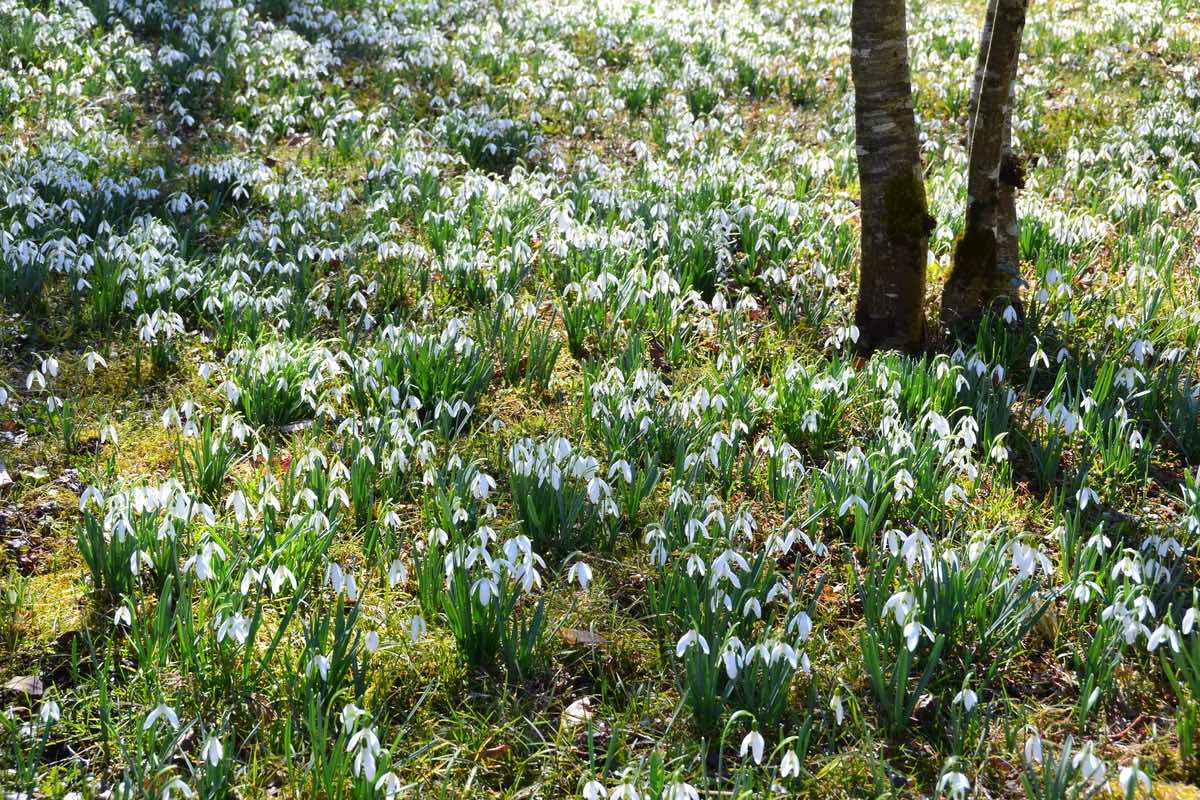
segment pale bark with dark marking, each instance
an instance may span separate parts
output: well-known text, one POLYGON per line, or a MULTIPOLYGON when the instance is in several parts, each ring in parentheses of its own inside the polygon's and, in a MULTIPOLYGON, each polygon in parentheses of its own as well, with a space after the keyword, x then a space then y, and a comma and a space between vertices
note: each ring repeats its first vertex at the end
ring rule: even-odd
MULTIPOLYGON (((998 268, 1012 280, 1020 282, 1019 243, 1019 228, 1016 201, 1017 191, 1024 186, 1024 171, 1021 161, 1012 149, 1012 118, 1016 95, 1016 81, 1014 76, 1011 94, 1004 119, 1001 168, 996 227, 998 268)), ((1019 287, 1014 285, 1010 298, 1019 310, 1019 287)))
POLYGON ((860 332, 859 347, 866 351, 891 348, 913 351, 922 348, 925 330, 924 301, 928 238, 934 224, 928 213, 912 97, 904 0, 854 0, 852 14, 851 68, 855 91, 856 144, 861 196, 861 255, 856 322, 860 332))
POLYGON ((976 319, 988 308, 1000 311, 1009 304, 1019 309, 1019 273, 1015 192, 1021 183, 1021 169, 1011 149, 1011 123, 1017 70, 1028 0, 990 0, 982 34, 968 117, 968 195, 964 231, 956 243, 953 268, 942 297, 942 322, 952 324, 976 319))

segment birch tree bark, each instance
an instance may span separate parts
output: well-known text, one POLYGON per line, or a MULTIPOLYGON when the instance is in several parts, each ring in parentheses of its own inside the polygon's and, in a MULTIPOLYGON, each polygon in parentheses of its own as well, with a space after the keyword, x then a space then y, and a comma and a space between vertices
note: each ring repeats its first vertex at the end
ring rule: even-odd
POLYGON ((861 198, 861 255, 856 320, 860 335, 858 347, 868 352, 878 349, 920 350, 925 334, 924 298, 929 235, 935 224, 928 211, 912 96, 904 0, 854 0, 852 9, 851 67, 855 93, 856 146, 861 198))
POLYGON ((943 291, 941 317, 944 324, 952 325, 976 319, 987 309, 1003 310, 1008 304, 1019 310, 1019 271, 1015 193, 1023 182, 1020 166, 1011 149, 1011 123, 1018 61, 1029 0, 990 0, 981 38, 968 117, 968 194, 964 229, 955 246, 952 272, 943 291))

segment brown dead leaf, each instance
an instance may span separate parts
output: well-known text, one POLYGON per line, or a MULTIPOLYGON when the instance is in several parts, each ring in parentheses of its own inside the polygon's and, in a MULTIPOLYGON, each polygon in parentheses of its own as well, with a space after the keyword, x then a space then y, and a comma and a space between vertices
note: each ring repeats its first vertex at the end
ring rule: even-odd
POLYGON ((605 644, 605 640, 597 634, 591 631, 579 629, 567 628, 561 630, 559 636, 568 646, 587 645, 597 646, 605 644))
POLYGON ((487 747, 479 751, 476 757, 476 761, 497 761, 507 758, 511 753, 511 747, 506 744, 503 743, 487 747))
POLYGON ((44 691, 44 684, 40 677, 34 676, 18 676, 13 678, 6 683, 4 688, 9 691, 26 694, 32 697, 38 697, 42 695, 44 691))

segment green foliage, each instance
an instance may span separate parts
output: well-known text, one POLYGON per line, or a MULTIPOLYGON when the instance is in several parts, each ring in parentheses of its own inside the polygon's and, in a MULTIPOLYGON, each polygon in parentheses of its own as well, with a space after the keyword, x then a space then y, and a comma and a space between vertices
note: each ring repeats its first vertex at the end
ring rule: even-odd
POLYGON ((301 341, 289 342, 269 342, 252 349, 240 349, 231 352, 226 360, 229 370, 229 377, 224 385, 229 402, 252 425, 279 428, 313 419, 319 405, 323 381, 329 366, 326 353, 320 347, 301 341))

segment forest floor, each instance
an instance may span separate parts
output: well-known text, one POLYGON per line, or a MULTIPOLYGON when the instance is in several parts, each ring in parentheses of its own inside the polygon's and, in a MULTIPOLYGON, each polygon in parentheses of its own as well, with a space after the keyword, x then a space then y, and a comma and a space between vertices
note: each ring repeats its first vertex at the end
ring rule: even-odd
MULTIPOLYGON (((1189 0, 1033 2, 1021 62, 1014 135, 1028 171, 1020 199, 1024 321, 986 320, 965 339, 932 326, 925 356, 854 353, 858 221, 848 2, 265 0, 0 0, 0 708, 0 786, 7 797, 610 797, 1088 797, 1103 791, 1188 799, 1200 777, 1200 631, 1195 630, 1200 504, 1200 10, 1189 0)), ((930 318, 935 312, 965 202, 965 118, 982 14, 981 3, 910 3, 910 52, 931 209, 930 318)))

